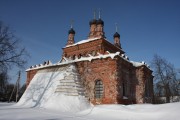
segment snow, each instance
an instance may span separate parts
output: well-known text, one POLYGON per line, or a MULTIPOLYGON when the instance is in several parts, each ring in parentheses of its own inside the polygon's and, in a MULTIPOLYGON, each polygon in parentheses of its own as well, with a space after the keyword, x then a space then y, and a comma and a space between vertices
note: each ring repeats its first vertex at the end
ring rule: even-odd
MULTIPOLYGON (((59 85, 62 85, 63 81, 69 80, 72 81, 78 80, 76 67, 72 64, 68 64, 63 66, 47 69, 38 70, 37 74, 33 78, 25 92, 17 104, 9 103, 10 104, 4 103, 0 103, 0 120, 59 120, 180 120, 180 102, 165 104, 157 105, 147 104, 143 104, 125 105, 117 104, 91 105, 88 101, 86 97, 82 95, 74 96, 68 96, 62 93, 56 91, 59 85)), ((91 56, 91 59, 110 57, 113 58, 120 53, 112 54, 103 55, 99 54, 99 56, 91 56)), ((126 99, 126 97, 123 98, 126 99)), ((86 59, 88 58, 83 58, 86 59)), ((61 64, 63 63, 58 63, 61 64)))
POLYGON ((138 67, 144 65, 148 67, 149 69, 149 65, 147 65, 144 61, 140 62, 130 61, 133 65, 133 66, 138 67))
POLYGON ((133 61, 129 61, 134 65, 132 66, 138 67, 144 65, 143 63, 133 61))
POLYGON ((76 43, 71 45, 68 45, 64 48, 69 47, 81 44, 85 43, 96 40, 102 38, 100 37, 94 37, 96 38, 91 38, 83 40, 80 41, 76 43))
POLYGON ((31 66, 30 68, 25 71, 27 71, 35 69, 47 68, 48 67, 57 66, 64 65, 77 62, 84 61, 90 61, 96 59, 101 59, 111 57, 113 60, 114 58, 114 57, 119 55, 120 53, 121 52, 118 52, 114 53, 110 53, 105 55, 98 53, 98 56, 93 56, 89 55, 89 57, 82 57, 78 59, 77 56, 75 60, 74 60, 67 58, 63 57, 63 61, 53 64, 51 63, 52 64, 47 64, 43 66, 41 65, 42 66, 37 66, 35 67, 31 66))
POLYGON ((148 67, 149 69, 149 67, 144 61, 140 63, 140 62, 129 61, 129 59, 126 55, 122 54, 120 56, 120 52, 112 53, 110 53, 107 51, 108 54, 104 54, 96 53, 98 54, 97 56, 93 56, 89 54, 89 56, 88 57, 84 57, 78 58, 76 56, 75 60, 73 60, 69 58, 64 57, 61 59, 64 59, 60 62, 53 64, 49 61, 50 64, 46 64, 42 65, 43 64, 38 65, 32 66, 28 69, 26 71, 32 70, 34 69, 38 69, 50 67, 55 66, 59 66, 72 63, 83 61, 91 61, 95 59, 102 59, 110 57, 113 59, 117 56, 119 56, 128 62, 132 63, 134 65, 132 66, 138 67, 144 65, 148 67))
MULTIPOLYGON (((170 102, 179 102, 180 100, 180 96, 171 96, 170 98, 170 102)), ((166 99, 166 97, 158 97, 158 99, 159 99, 165 103, 166 99)))
POLYGON ((16 106, 15 105, 11 106, 5 106, 2 104, 0 104, 0 120, 51 120, 179 120, 180 118, 180 102, 176 102, 178 103, 173 103, 157 105, 147 104, 126 105, 116 105, 118 104, 110 105, 98 105, 82 111, 72 113, 59 111, 57 110, 53 110, 38 108, 32 108, 16 106))
POLYGON ((74 65, 73 64, 69 64, 69 65, 58 67, 60 68, 49 69, 51 70, 39 70, 35 76, 33 78, 25 92, 20 100, 16 105, 16 106, 31 107, 38 107, 42 108, 55 109, 61 111, 71 111, 73 112, 78 111, 89 108, 90 106, 89 102, 86 100, 88 99, 83 96, 79 95, 80 96, 66 96, 62 93, 60 92, 56 92, 57 86, 62 84, 61 81, 62 80, 66 80, 67 75, 76 74, 76 69, 74 65))

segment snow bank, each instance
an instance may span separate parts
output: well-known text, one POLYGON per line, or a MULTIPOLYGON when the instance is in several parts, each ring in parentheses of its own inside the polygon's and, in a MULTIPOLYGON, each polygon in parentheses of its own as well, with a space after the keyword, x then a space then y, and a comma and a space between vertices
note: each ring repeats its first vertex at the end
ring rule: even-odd
MULTIPOLYGON (((180 102, 176 102, 178 103, 163 104, 159 105, 145 104, 125 105, 98 105, 94 107, 92 111, 85 117, 88 118, 92 118, 96 120, 180 120, 180 102)), ((87 110, 80 112, 78 115, 80 116, 88 113, 91 110, 87 110)))
POLYGON ((51 109, 54 109, 62 111, 70 111, 74 112, 82 110, 88 108, 90 105, 85 97, 80 95, 78 96, 66 96, 59 92, 55 92, 57 88, 57 86, 61 84, 61 79, 65 79, 65 75, 66 76, 73 73, 76 74, 76 70, 75 66, 71 64, 71 65, 62 66, 57 68, 53 68, 49 69, 39 70, 30 83, 28 87, 18 103, 17 104, 18 106, 33 107, 39 107, 51 109))

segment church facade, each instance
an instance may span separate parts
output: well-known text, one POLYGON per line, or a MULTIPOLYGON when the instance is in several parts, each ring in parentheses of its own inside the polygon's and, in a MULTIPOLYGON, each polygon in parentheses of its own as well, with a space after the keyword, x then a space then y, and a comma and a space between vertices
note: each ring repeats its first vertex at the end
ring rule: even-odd
MULTIPOLYGON (((121 47, 120 38, 120 34, 116 31, 113 37, 115 42, 113 44, 108 41, 105 36, 104 27, 104 21, 100 18, 98 19, 92 19, 89 23, 90 27, 90 31, 87 39, 75 43, 75 31, 72 27, 68 32, 68 38, 66 46, 63 49, 62 59, 61 60, 59 66, 57 65, 56 67, 61 67, 61 63, 68 64, 72 63, 76 66, 82 82, 83 88, 84 86, 86 96, 91 103, 96 104, 130 104, 135 103, 133 104, 144 103, 152 103, 153 97, 153 77, 152 72, 146 63, 142 62, 136 62, 130 61, 128 57, 125 54, 121 47)), ((48 67, 42 67, 34 69, 35 68, 30 68, 27 72, 27 79, 26 83, 28 87, 28 85, 36 73, 40 69, 48 69, 55 66, 48 65, 48 67)), ((49 64, 47 61, 45 64, 49 64)))

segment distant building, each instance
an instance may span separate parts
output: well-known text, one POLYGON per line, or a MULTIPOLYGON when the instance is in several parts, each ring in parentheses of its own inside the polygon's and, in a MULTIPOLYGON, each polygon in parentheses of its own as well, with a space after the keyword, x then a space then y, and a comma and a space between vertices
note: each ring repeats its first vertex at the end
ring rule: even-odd
POLYGON ((144 62, 134 62, 129 60, 125 53, 122 49, 120 41, 120 34, 116 31, 113 37, 115 42, 113 44, 108 41, 105 36, 104 27, 104 22, 101 18, 97 19, 94 19, 89 22, 90 27, 90 31, 87 39, 75 43, 75 30, 71 27, 68 33, 68 37, 67 44, 63 49, 63 53, 62 58, 59 64, 50 64, 50 62, 44 63, 44 65, 34 66, 27 70, 27 85, 28 85, 36 73, 40 69, 49 69, 53 67, 60 67, 63 65, 74 63, 77 68, 80 78, 82 82, 82 86, 84 87, 86 96, 90 101, 91 103, 96 104, 120 104, 143 103, 152 103, 153 95, 153 81, 152 70, 149 69, 148 65, 144 62))

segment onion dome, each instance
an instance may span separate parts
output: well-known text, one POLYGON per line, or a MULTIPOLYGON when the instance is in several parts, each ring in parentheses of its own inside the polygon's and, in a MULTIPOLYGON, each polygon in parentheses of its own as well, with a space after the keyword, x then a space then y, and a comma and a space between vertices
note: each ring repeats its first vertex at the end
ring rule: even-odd
POLYGON ((99 18, 97 21, 97 24, 100 24, 104 26, 104 21, 103 20, 99 18))
POLYGON ((92 19, 89 23, 89 25, 96 24, 97 22, 97 20, 96 19, 92 19))
POLYGON ((114 39, 116 37, 120 38, 120 34, 117 32, 113 35, 114 39))
POLYGON ((75 32, 73 28, 72 28, 67 32, 70 34, 75 34, 75 32))

